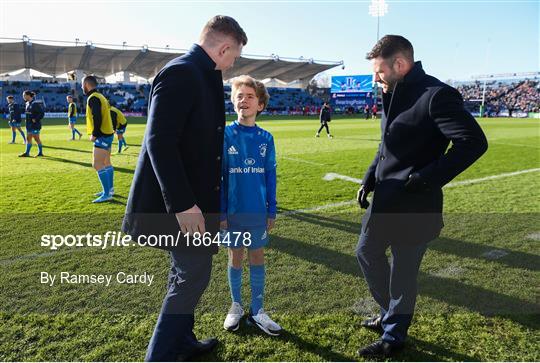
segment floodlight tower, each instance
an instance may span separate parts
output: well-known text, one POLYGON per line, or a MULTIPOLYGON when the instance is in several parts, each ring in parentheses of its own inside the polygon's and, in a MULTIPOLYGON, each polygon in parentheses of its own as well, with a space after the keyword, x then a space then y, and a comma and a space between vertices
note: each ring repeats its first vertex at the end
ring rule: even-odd
MULTIPOLYGON (((377 17, 377 42, 380 36, 379 32, 380 26, 380 17, 384 16, 388 11, 388 5, 385 0, 372 0, 372 1, 369 7, 369 15, 374 16, 372 17, 377 17)), ((378 96, 378 90, 377 83, 373 81, 373 99, 376 105, 377 104, 378 96)))
POLYGON ((369 15, 374 16, 372 17, 377 17, 377 42, 379 39, 380 17, 384 16, 388 11, 388 5, 385 0, 372 0, 372 1, 369 7, 369 15))

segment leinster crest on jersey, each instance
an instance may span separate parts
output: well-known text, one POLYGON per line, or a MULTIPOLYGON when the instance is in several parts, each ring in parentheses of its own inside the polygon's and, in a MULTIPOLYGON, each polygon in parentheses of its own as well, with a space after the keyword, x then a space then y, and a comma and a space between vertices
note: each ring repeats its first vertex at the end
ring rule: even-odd
POLYGON ((267 144, 264 143, 259 146, 259 151, 262 158, 263 156, 263 159, 266 155, 267 148, 267 144))

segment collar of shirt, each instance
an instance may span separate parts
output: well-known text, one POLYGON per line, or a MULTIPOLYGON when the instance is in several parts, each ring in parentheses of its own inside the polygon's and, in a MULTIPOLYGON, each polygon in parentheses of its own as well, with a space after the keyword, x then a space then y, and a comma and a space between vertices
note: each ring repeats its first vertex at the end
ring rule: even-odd
POLYGON ((200 61, 200 65, 205 69, 211 70, 215 70, 216 64, 201 46, 197 44, 193 44, 187 53, 193 56, 198 60, 200 61))
POLYGON ((414 64, 413 68, 405 75, 402 82, 407 83, 412 83, 419 82, 426 74, 422 67, 422 65, 421 61, 416 61, 414 64))
POLYGON ((233 125, 239 130, 243 132, 250 132, 252 133, 257 131, 258 127, 256 124, 253 126, 247 126, 240 124, 238 120, 234 120, 233 125))

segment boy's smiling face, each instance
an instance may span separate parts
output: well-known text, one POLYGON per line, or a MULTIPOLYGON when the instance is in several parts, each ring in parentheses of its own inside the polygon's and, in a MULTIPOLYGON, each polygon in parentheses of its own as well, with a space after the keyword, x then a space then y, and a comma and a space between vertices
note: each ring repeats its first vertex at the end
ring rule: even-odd
POLYGON ((236 92, 234 99, 234 108, 240 119, 254 119, 258 112, 263 110, 264 104, 260 103, 257 97, 255 89, 251 87, 245 85, 241 85, 236 92))

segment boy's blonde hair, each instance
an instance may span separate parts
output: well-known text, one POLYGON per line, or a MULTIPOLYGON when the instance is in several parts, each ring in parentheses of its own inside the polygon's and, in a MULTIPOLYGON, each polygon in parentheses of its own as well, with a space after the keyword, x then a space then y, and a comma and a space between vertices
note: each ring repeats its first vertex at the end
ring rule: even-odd
POLYGON ((251 88, 255 90, 255 93, 259 103, 264 105, 263 109, 257 112, 257 116, 265 109, 268 104, 270 97, 264 84, 250 76, 246 75, 242 75, 232 79, 231 84, 231 100, 234 105, 234 100, 239 88, 242 86, 246 86, 251 88))

